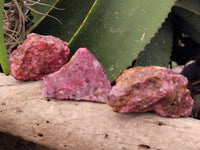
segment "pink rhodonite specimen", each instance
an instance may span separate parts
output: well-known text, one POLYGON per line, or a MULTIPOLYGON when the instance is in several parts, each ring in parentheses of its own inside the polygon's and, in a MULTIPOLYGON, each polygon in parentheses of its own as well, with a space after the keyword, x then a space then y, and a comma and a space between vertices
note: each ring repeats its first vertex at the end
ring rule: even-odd
POLYGON ((83 100, 87 100, 101 102, 106 102, 107 100, 107 96, 111 89, 111 84, 104 71, 102 66, 94 56, 85 48, 79 48, 69 62, 61 68, 61 69, 54 73, 44 77, 43 81, 44 83, 43 88, 43 92, 42 92, 44 97, 51 97, 59 99, 66 99, 83 100))
POLYGON ((44 36, 33 33, 27 35, 27 39, 23 42, 23 44, 18 46, 16 50, 12 53, 9 60, 10 62, 11 71, 11 75, 18 80, 37 80, 42 79, 42 77, 46 75, 54 72, 58 70, 67 62, 69 53, 70 53, 67 42, 64 42, 58 38, 51 36, 44 36))
POLYGON ((128 113, 129 112, 139 112, 154 111, 160 115, 163 116, 173 117, 188 116, 191 114, 193 103, 193 101, 190 95, 190 91, 187 88, 188 80, 184 76, 175 73, 171 70, 167 68, 156 66, 149 66, 145 67, 137 67, 129 69, 124 71, 122 75, 117 78, 116 84, 111 90, 108 97, 108 104, 112 106, 115 111, 128 113))

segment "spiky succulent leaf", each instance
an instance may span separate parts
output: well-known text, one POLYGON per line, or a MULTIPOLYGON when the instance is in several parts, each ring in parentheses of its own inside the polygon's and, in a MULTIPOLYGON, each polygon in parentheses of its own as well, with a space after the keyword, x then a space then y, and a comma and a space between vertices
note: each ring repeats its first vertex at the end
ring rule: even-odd
POLYGON ((55 6, 66 9, 64 11, 56 10, 51 11, 51 15, 61 20, 62 24, 48 17, 33 31, 42 34, 50 34, 59 37, 64 40, 69 41, 69 46, 72 56, 79 47, 86 47, 91 50, 102 64, 111 81, 115 80, 118 75, 131 64, 134 59, 150 40, 159 28, 174 4, 175 0, 142 0, 144 1, 136 0, 128 0, 124 1, 120 0, 82 0, 84 1, 75 0, 71 1, 67 0, 62 0, 55 6))
POLYGON ((176 7, 173 8, 173 11, 177 13, 178 17, 179 15, 182 20, 182 26, 185 33, 187 34, 194 40, 198 43, 200 43, 200 1, 198 0, 180 0, 176 2, 176 7))
POLYGON ((169 12, 175 1, 173 0, 168 1, 164 0, 146 0, 140 1, 126 0, 126 2, 119 0, 96 0, 92 11, 84 24, 85 24, 72 40, 70 41, 69 46, 73 54, 79 47, 86 47, 91 50, 102 64, 108 75, 111 81, 115 80, 118 75, 126 68, 131 65, 131 63, 141 50, 143 50, 145 45, 149 42, 151 38, 159 28, 169 12))
POLYGON ((136 63, 136 66, 146 66, 155 65, 160 66, 167 67, 169 62, 170 62, 170 58, 173 44, 173 37, 172 20, 172 16, 170 16, 162 26, 151 40, 151 42, 147 45, 145 47, 144 51, 143 51, 139 54, 138 59, 136 63))
POLYGON ((200 1, 198 0, 177 0, 175 4, 176 6, 181 7, 188 10, 189 11, 191 11, 195 13, 200 14, 200 1))

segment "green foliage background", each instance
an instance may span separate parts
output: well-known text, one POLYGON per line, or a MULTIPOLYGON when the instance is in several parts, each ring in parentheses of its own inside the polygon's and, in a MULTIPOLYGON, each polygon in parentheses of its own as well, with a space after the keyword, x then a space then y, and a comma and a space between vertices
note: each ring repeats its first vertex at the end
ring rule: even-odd
MULTIPOLYGON (((31 8, 43 13, 32 12, 34 25, 25 33, 35 32, 44 35, 52 35, 60 38, 65 41, 69 41, 69 47, 71 51, 71 57, 79 47, 86 47, 93 53, 102 64, 107 74, 111 81, 114 81, 122 71, 131 66, 133 61, 136 60, 135 66, 157 65, 167 67, 169 62, 174 45, 174 36, 174 14, 180 17, 183 24, 181 30, 196 42, 200 44, 200 38, 199 34, 200 30, 200 5, 198 0, 179 0, 175 2, 175 0, 108 0, 75 0, 71 1, 67 0, 44 0, 43 3, 58 7, 59 10, 47 6, 35 5, 31 8)), ((3 70, 7 75, 9 72, 9 65, 3 44, 0 44, 0 59, 3 70)), ((0 42, 3 42, 3 31, 0 34, 0 42)), ((1 19, 2 20, 3 7, 1 7, 1 19)), ((4 24, 0 24, 1 30, 3 25, 4 24)))
POLYGON ((107 74, 111 81, 114 81, 123 70, 130 66, 132 62, 144 48, 146 44, 148 44, 150 40, 161 26, 162 22, 164 21, 175 2, 174 0, 165 1, 167 0, 126 0, 126 3, 122 0, 99 0, 93 1, 84 0, 80 2, 66 0, 64 1, 60 1, 57 6, 66 9, 62 11, 53 10, 50 14, 61 20, 62 24, 48 17, 33 31, 42 34, 50 34, 58 37, 65 41, 69 41, 69 46, 72 56, 79 47, 87 47, 97 58, 102 64, 107 74))

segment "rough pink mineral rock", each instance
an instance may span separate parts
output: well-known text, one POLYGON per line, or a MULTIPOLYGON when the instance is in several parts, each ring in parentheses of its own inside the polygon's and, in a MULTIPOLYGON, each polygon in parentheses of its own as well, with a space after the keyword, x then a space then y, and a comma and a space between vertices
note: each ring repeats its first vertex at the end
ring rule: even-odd
POLYGON ((184 116, 188 116, 191 114, 193 103, 193 101, 190 95, 190 91, 187 88, 188 81, 184 76, 175 73, 171 70, 163 67, 155 66, 149 66, 147 67, 137 67, 129 69, 124 71, 122 75, 117 78, 116 84, 111 90, 108 97, 108 104, 112 106, 115 111, 124 112, 139 112, 154 111, 162 116, 175 117, 184 116))
POLYGON ((27 39, 24 41, 22 45, 18 46, 16 50, 11 54, 9 61, 10 61, 11 73, 17 80, 37 80, 42 79, 43 76, 54 72, 58 70, 67 62, 70 51, 67 46, 68 46, 67 42, 64 42, 58 38, 51 36, 44 36, 33 33, 27 35, 27 39))
POLYGON ((58 71, 54 73, 44 77, 44 79, 43 92, 42 92, 44 97, 51 97, 59 99, 68 99, 83 100, 87 100, 101 102, 106 102, 107 100, 107 96, 111 89, 111 84, 106 75, 101 64, 98 61, 86 48, 79 48, 69 62, 65 65, 58 71))

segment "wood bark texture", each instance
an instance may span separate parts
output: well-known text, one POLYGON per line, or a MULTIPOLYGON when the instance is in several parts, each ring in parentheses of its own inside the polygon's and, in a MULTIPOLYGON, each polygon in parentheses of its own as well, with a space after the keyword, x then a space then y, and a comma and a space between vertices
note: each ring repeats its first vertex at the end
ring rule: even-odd
POLYGON ((43 98, 41 94, 42 81, 28 81, 26 82, 16 81, 13 77, 0 74, 0 132, 9 133, 15 136, 18 136, 26 140, 34 142, 54 149, 63 150, 133 150, 138 149, 144 150, 148 149, 157 150, 195 150, 200 149, 200 121, 190 118, 167 118, 161 117, 153 113, 135 113, 125 114, 113 112, 111 107, 107 105, 93 102, 79 101, 49 99, 43 98))

